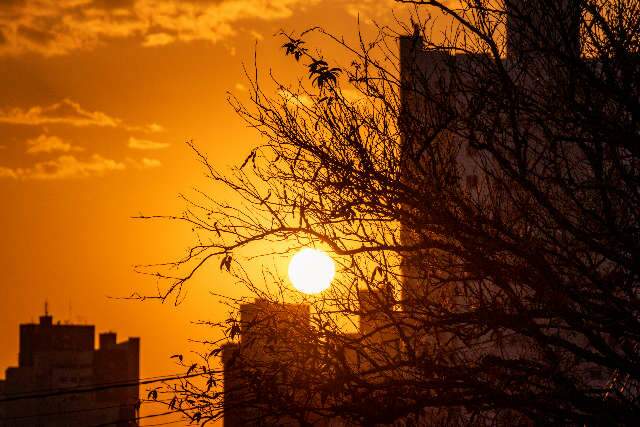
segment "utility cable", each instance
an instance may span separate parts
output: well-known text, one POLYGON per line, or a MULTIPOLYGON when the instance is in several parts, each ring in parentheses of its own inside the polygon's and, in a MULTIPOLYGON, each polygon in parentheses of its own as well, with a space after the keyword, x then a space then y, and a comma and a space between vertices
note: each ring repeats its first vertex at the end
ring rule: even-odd
POLYGON ((54 390, 14 395, 6 395, 0 399, 0 403, 28 399, 45 398, 55 396, 69 395, 87 393, 122 388, 152 384, 161 382, 192 378, 204 375, 219 372, 213 371, 199 372, 190 374, 161 377, 157 379, 141 380, 126 382, 108 384, 100 384, 88 386, 80 386, 73 388, 63 388, 54 390))

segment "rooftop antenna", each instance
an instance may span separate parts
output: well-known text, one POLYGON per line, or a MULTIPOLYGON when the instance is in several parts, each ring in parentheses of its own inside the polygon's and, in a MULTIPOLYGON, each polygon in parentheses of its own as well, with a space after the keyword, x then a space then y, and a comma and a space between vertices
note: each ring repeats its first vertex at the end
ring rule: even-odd
POLYGON ((414 48, 422 44, 422 32, 420 24, 412 18, 411 17, 411 22, 413 29, 412 39, 413 41, 413 46, 414 48))
POLYGON ((411 20, 411 21, 413 29, 413 34, 412 34, 414 38, 419 38, 421 35, 421 28, 419 23, 412 19, 411 20))
POLYGON ((45 316, 48 316, 48 303, 47 299, 45 299, 44 306, 44 312, 45 316))

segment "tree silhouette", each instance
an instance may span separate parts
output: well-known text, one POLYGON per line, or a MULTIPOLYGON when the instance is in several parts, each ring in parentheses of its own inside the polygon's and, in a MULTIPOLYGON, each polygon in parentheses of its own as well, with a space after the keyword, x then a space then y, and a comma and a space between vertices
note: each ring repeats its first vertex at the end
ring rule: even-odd
MULTIPOLYGON (((302 36, 284 35, 284 50, 309 76, 294 87, 278 83, 278 94, 267 93, 253 80, 250 104, 230 98, 239 115, 262 135, 262 144, 253 149, 242 166, 230 172, 217 172, 205 153, 193 147, 211 179, 235 191, 243 204, 225 204, 209 194, 188 201, 188 209, 180 218, 211 240, 199 240, 186 257, 171 265, 186 269, 184 276, 158 275, 171 281, 158 297, 178 296, 187 279, 213 257, 259 297, 251 322, 232 317, 221 325, 229 339, 245 341, 227 348, 226 367, 241 379, 228 411, 251 407, 252 423, 310 425, 334 420, 347 424, 461 425, 494 424, 631 425, 640 415, 637 386, 640 379, 638 293, 640 282, 640 140, 639 55, 640 1, 518 1, 470 0, 453 9, 449 2, 415 0, 414 24, 402 29, 399 56, 394 48, 398 34, 385 27, 373 41, 351 46, 318 28, 310 30, 349 50, 353 60, 349 67, 332 67, 328 60, 312 55, 302 36), (265 328, 274 311, 303 300, 278 277, 268 277, 279 290, 268 293, 246 274, 237 252, 261 243, 289 242, 297 246, 320 245, 330 250, 341 266, 332 290, 305 301, 311 310, 265 328), (432 33, 424 10, 436 9, 451 21, 444 35, 432 33), (258 336, 260 353, 274 355, 256 358, 249 349, 258 336)), ((231 391, 188 381, 173 390, 185 412, 197 406, 198 421, 216 419, 224 414, 223 398, 231 391)), ((222 351, 217 342, 203 364, 222 351)))

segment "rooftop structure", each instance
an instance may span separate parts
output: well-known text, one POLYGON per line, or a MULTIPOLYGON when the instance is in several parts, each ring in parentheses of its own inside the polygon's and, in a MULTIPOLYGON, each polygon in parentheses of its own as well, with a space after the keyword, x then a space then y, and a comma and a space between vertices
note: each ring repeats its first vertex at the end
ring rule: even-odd
POLYGON ((95 348, 95 327, 91 325, 56 324, 45 308, 45 313, 36 324, 20 324, 20 347, 17 367, 8 367, 4 381, 0 381, 0 426, 12 427, 90 425, 108 423, 118 427, 137 426, 139 364, 140 338, 130 338, 126 341, 118 343, 114 332, 101 333, 99 337, 100 348, 95 348), (135 385, 123 386, 130 383, 135 385))
MULTIPOLYGON (((420 307, 422 299, 459 299, 455 281, 435 291, 425 277, 423 259, 406 259, 404 265, 406 281, 403 285, 400 309, 396 311, 393 296, 382 291, 359 290, 358 294, 360 318, 358 331, 345 337, 358 347, 358 351, 345 351, 346 359, 358 374, 370 370, 371 365, 385 366, 385 359, 391 360, 399 354, 410 352, 404 344, 409 341, 416 359, 420 358, 419 352, 431 340, 442 338, 442 342, 457 342, 432 331, 425 331, 411 326, 422 314, 413 314, 414 307, 420 307), (403 340, 398 336, 402 328, 403 340)), ((422 38, 417 34, 400 38, 400 51, 401 93, 403 112, 412 116, 410 120, 400 121, 403 138, 403 155, 409 160, 405 165, 405 177, 409 185, 422 186, 418 165, 420 148, 413 144, 430 141, 429 136, 420 133, 424 122, 441 120, 448 107, 463 109, 468 107, 462 91, 456 85, 473 84, 465 80, 467 73, 452 79, 451 70, 475 71, 472 67, 480 67, 486 59, 482 55, 462 54, 456 55, 448 51, 424 49, 422 38)), ((241 306, 241 334, 239 342, 227 344, 223 351, 225 374, 225 426, 251 425, 242 413, 247 407, 243 403, 244 395, 235 393, 247 378, 236 375, 242 361, 251 362, 267 358, 268 336, 264 329, 247 327, 256 324, 256 316, 261 315, 273 322, 270 332, 275 334, 285 331, 288 336, 295 336, 308 327, 308 310, 305 318, 293 314, 299 308, 292 306, 269 305, 265 300, 241 306), (269 316, 270 310, 281 310, 277 316, 269 316)), ((541 51, 540 47, 531 45, 532 41, 540 38, 532 32, 545 28, 548 39, 545 44, 551 48, 556 40, 558 46, 569 46, 566 55, 580 55, 578 27, 579 19, 578 2, 573 0, 549 1, 507 0, 507 52, 503 59, 508 68, 520 64, 530 65, 529 56, 541 51), (543 6, 555 7, 559 21, 550 22, 543 6)), ((447 143, 460 145, 458 163, 463 171, 464 186, 476 186, 481 172, 476 166, 468 142, 451 135, 445 135, 447 143)), ((547 81, 536 79, 535 84, 562 84, 554 70, 538 70, 532 67, 526 71, 546 73, 547 81)), ((501 354, 505 357, 516 356, 526 350, 522 343, 514 339, 501 354)), ((595 384, 603 383, 607 377, 601 370, 595 370, 584 379, 595 384)), ((385 380, 384 375, 399 375, 397 370, 378 374, 368 374, 367 380, 385 380)), ((419 419, 419 425, 434 425, 438 415, 425 414, 425 419, 419 419)), ((405 226, 402 233, 402 240, 411 242, 415 230, 405 226)), ((252 412, 252 420, 258 420, 261 412, 252 412)), ((491 354, 493 348, 478 348, 487 354, 491 354)), ((340 425, 340 420, 329 420, 335 425, 340 425)), ((474 76, 484 77, 479 70, 474 76)))

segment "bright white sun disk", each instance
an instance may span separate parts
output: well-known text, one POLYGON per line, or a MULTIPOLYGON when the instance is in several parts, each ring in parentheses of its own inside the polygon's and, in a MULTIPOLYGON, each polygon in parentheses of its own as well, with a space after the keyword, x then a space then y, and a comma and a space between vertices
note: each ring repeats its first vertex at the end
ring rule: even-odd
POLYGON ((304 248, 294 255, 290 261, 288 271, 289 279, 297 290, 309 294, 316 294, 328 289, 335 274, 335 265, 333 259, 323 251, 311 248, 304 248))

